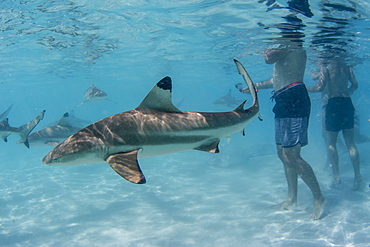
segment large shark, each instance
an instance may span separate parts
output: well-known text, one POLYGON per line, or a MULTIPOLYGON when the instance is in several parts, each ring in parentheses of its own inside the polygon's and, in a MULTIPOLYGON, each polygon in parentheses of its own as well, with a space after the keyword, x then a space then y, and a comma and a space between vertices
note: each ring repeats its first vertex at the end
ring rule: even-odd
POLYGON ((146 180, 138 164, 138 158, 142 158, 173 153, 190 150, 198 150, 218 154, 220 138, 226 137, 235 132, 243 131, 245 126, 259 114, 259 105, 256 92, 253 84, 242 64, 235 60, 236 66, 251 90, 251 94, 253 98, 253 104, 249 109, 244 109, 245 102, 231 112, 193 112, 181 111, 174 106, 171 99, 172 83, 170 77, 165 77, 158 82, 137 108, 98 121, 75 133, 57 146, 43 158, 43 163, 51 165, 73 165, 106 162, 120 175, 127 180, 134 183, 143 184, 146 180))
POLYGON ((75 133, 82 128, 74 126, 72 126, 69 120, 69 114, 65 113, 56 125, 44 128, 36 132, 30 134, 28 138, 28 140, 31 146, 55 146, 64 140, 71 135, 75 133))
POLYGON ((6 143, 7 141, 7 137, 11 134, 16 134, 20 136, 20 140, 17 142, 23 143, 28 148, 29 148, 29 144, 28 139, 29 134, 43 118, 44 116, 45 110, 44 110, 35 118, 29 122, 19 127, 11 127, 8 122, 8 118, 6 118, 2 121, 0 123, 0 136, 6 143))

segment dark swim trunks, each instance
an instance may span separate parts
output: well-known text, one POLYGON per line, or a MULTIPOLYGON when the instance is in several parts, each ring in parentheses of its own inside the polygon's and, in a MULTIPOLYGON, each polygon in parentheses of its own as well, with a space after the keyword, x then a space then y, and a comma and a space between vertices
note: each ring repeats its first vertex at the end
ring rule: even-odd
POLYGON ((305 117, 309 117, 310 113, 311 105, 309 96, 306 88, 303 82, 297 82, 288 85, 281 89, 276 92, 274 96, 276 103, 272 111, 275 113, 275 118, 284 118, 288 117, 290 118, 305 117))
POLYGON ((354 128, 354 112, 355 110, 350 97, 335 97, 329 99, 326 109, 326 117, 325 122, 326 130, 329 131, 339 132, 341 130, 346 129, 350 129, 354 128))
POLYGON ((275 116, 275 141, 277 145, 282 145, 283 148, 292 147, 298 144, 298 143, 304 146, 308 144, 308 136, 307 134, 309 119, 311 105, 309 96, 305 85, 301 82, 297 82, 288 85, 275 93, 275 99, 276 103, 273 109, 275 116))

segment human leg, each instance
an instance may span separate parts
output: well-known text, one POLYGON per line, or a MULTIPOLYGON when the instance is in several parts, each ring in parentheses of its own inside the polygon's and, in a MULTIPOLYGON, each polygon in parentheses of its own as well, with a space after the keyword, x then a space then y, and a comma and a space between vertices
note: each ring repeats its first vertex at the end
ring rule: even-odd
POLYGON ((284 166, 284 170, 288 186, 288 199, 279 205, 280 210, 281 209, 290 209, 297 204, 297 200, 298 182, 298 176, 297 174, 288 162, 288 160, 284 154, 283 149, 281 145, 277 145, 277 149, 278 155, 284 166))
POLYGON ((354 129, 344 129, 343 132, 343 136, 350 155, 350 156, 354 171, 354 179, 353 190, 358 190, 360 186, 362 179, 360 172, 360 162, 359 153, 354 141, 354 129))
POLYGON ((326 131, 328 132, 327 139, 327 148, 329 155, 330 166, 332 167, 333 173, 333 181, 332 186, 334 186, 341 183, 341 181, 339 173, 339 161, 337 148, 336 143, 337 145, 337 140, 338 132, 332 131, 326 131))
POLYGON ((314 199, 314 211, 312 215, 312 219, 319 219, 323 212, 326 201, 321 192, 319 184, 312 168, 305 160, 303 160, 300 154, 301 146, 300 144, 295 145, 297 146, 282 149, 283 156, 287 158, 287 163, 290 164, 291 169, 294 170, 297 175, 299 175, 306 184, 310 189, 313 195, 314 199))

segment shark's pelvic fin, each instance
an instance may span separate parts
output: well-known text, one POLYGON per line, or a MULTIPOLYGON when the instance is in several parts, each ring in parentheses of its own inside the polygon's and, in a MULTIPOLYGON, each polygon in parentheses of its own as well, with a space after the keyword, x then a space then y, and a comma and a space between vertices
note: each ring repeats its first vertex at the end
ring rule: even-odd
POLYGON ((130 182, 138 184, 145 184, 146 180, 144 175, 141 170, 139 165, 137 159, 138 150, 136 150, 126 153, 119 153, 111 155, 106 159, 106 161, 112 168, 115 171, 121 176, 130 182))
POLYGON ((58 145, 60 143, 57 141, 46 141, 45 144, 49 146, 53 146, 54 147, 58 145))
POLYGON ((142 111, 149 110, 153 110, 167 112, 173 112, 180 113, 181 111, 173 105, 172 100, 172 81, 170 77, 166 76, 157 83, 144 99, 141 103, 136 109, 142 111))
POLYGON ((213 153, 219 153, 219 148, 218 146, 220 142, 220 139, 215 139, 214 141, 200 146, 194 149, 196 150, 208 152, 213 153))

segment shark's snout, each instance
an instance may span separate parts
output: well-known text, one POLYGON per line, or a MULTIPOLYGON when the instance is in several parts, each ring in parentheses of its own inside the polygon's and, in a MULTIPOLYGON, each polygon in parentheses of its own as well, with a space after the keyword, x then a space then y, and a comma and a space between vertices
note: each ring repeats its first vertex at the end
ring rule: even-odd
POLYGON ((54 161, 53 160, 51 153, 53 152, 51 152, 47 154, 42 160, 43 163, 46 164, 50 164, 54 161))

